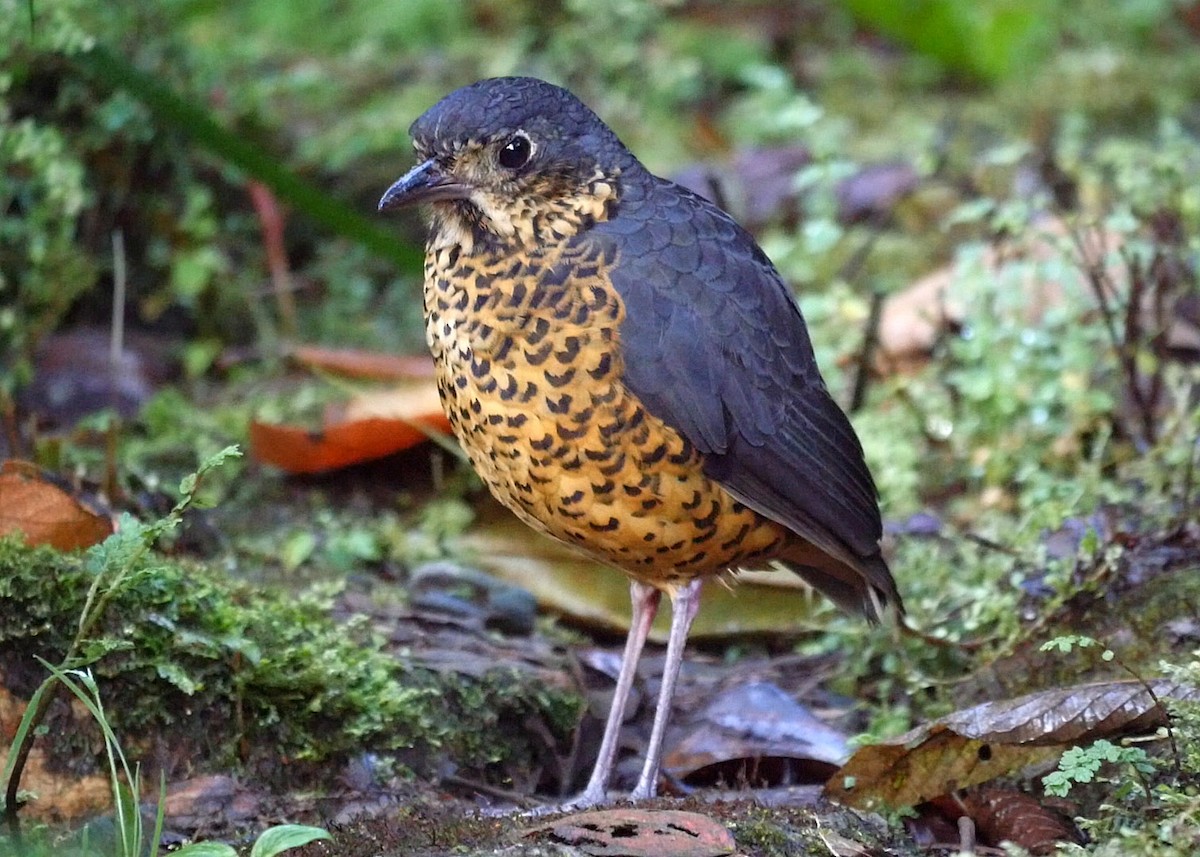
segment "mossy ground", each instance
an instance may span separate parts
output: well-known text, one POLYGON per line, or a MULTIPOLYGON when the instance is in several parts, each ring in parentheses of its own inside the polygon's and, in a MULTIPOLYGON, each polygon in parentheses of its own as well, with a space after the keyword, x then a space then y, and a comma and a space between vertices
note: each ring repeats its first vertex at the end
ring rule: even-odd
MULTIPOLYGON (((250 587, 202 565, 151 554, 109 605, 106 619, 85 647, 113 725, 130 755, 137 759, 154 747, 187 762, 165 773, 171 778, 231 769, 247 771, 277 789, 330 779, 353 755, 401 753, 411 770, 429 776, 444 757, 487 780, 487 772, 534 767, 533 753, 544 751, 545 736, 533 739, 528 726, 539 721, 552 737, 565 738, 579 714, 579 700, 568 688, 547 686, 543 678, 505 668, 477 677, 425 667, 385 651, 381 635, 364 621, 336 622, 330 616, 332 596, 314 591, 301 594, 250 587)), ((58 663, 73 637, 92 577, 81 557, 25 547, 14 538, 0 539, 0 596, 6 606, 0 624, 0 670, 9 693, 30 695, 45 675, 34 656, 58 663)), ((42 746, 64 765, 83 772, 89 757, 99 767, 97 732, 81 727, 64 704, 51 713, 42 746)))

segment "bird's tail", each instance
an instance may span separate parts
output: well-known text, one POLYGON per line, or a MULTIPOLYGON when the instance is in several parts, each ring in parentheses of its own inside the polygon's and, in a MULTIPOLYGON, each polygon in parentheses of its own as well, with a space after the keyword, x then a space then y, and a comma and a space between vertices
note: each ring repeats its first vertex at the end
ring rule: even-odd
POLYGON ((870 622, 876 622, 893 609, 903 617, 904 605, 886 561, 877 553, 868 557, 854 557, 854 562, 845 562, 805 545, 782 559, 784 565, 846 612, 855 615, 864 615, 870 622))

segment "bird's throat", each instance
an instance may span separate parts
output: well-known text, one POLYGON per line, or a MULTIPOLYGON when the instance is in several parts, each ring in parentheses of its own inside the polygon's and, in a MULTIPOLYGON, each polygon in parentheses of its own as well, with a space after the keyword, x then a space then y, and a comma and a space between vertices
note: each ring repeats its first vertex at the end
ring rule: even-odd
POLYGON ((597 172, 589 182, 566 193, 560 189, 538 188, 536 192, 512 196, 477 188, 468 198, 434 204, 429 246, 433 250, 457 246, 469 253, 477 247, 502 252, 509 252, 554 246, 613 216, 617 205, 617 184, 597 172))

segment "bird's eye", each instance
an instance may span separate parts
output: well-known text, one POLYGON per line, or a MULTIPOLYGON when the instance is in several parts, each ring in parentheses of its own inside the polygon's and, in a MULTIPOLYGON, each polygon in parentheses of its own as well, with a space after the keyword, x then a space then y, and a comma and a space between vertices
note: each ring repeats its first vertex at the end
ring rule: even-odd
POLYGON ((512 170, 518 169, 527 164, 532 154, 533 148, 530 140, 525 134, 516 134, 507 140, 499 152, 498 161, 502 167, 512 170))

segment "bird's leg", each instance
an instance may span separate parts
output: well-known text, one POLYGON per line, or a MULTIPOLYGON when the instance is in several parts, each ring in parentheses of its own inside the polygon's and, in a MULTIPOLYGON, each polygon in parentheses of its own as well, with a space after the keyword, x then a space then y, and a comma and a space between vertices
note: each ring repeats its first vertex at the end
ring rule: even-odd
POLYGON ((637 800, 653 797, 656 791, 665 731, 670 715, 676 682, 680 669, 685 642, 699 606, 702 582, 702 578, 696 578, 672 594, 672 619, 657 708, 643 770, 635 787, 630 795, 630 799, 637 800))
POLYGON ((619 673, 596 764, 585 790, 569 803, 576 809, 605 803, 608 784, 617 748, 619 733, 640 655, 660 602, 661 591, 635 580, 631 585, 632 619, 625 646, 619 673))

